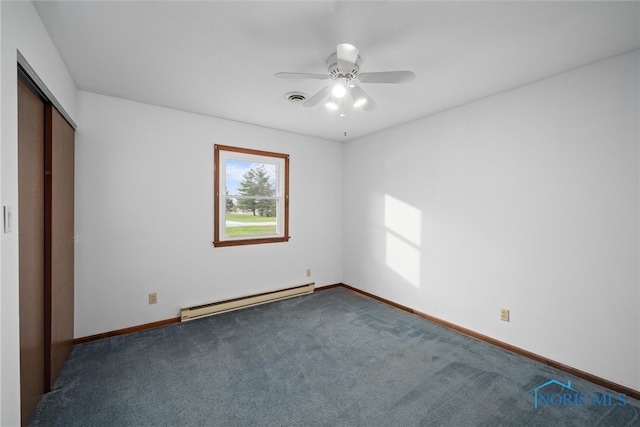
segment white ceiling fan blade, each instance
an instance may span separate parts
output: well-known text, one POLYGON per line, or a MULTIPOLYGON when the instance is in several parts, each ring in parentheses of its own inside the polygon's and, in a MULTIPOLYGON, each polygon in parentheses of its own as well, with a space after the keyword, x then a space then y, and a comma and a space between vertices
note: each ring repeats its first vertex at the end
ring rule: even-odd
POLYGON ((359 52, 355 46, 348 44, 345 43, 337 45, 337 62, 338 68, 341 72, 346 74, 351 72, 357 60, 359 52))
POLYGON ((359 74, 358 79, 363 83, 407 83, 415 80, 415 73, 408 71, 390 71, 386 72, 379 72, 363 73, 359 74))
POLYGON ((317 79, 321 80, 330 78, 328 74, 304 73, 279 72, 273 75, 277 78, 292 79, 317 79))
POLYGON ((317 105, 320 101, 328 96, 331 90, 331 85, 327 86, 322 89, 317 93, 310 98, 306 100, 303 104, 305 107, 311 107, 317 105))
POLYGON ((353 106, 356 108, 359 108, 365 111, 370 111, 376 108, 376 104, 374 100, 359 86, 354 86, 352 89, 353 106))

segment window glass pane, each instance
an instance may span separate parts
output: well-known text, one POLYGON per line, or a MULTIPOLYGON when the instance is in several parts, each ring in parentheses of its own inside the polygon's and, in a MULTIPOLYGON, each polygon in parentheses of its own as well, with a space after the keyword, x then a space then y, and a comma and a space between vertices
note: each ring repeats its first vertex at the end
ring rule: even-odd
POLYGON ((277 204, 275 199, 235 199, 227 197, 227 207, 234 203, 234 208, 226 211, 225 226, 225 233, 227 237, 246 236, 260 236, 273 235, 277 233, 277 204))
POLYGON ((226 159, 225 168, 226 175, 225 177, 227 194, 232 195, 261 196, 276 196, 276 177, 277 169, 275 164, 260 162, 255 162, 233 159, 226 159))

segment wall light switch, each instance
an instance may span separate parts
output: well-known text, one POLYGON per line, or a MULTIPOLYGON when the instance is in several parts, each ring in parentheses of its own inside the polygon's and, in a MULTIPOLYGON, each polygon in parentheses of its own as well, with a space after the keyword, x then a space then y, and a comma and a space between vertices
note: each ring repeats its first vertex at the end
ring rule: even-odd
POLYGON ((9 233, 13 231, 13 217, 12 210, 11 206, 4 206, 3 208, 4 224, 4 233, 9 233))

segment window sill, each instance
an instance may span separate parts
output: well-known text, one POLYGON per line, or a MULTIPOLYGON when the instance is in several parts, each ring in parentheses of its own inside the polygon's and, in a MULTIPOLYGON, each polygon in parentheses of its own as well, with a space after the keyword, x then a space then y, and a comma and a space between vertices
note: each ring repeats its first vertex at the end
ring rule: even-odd
POLYGON ((264 238, 238 239, 236 240, 222 240, 213 242, 214 247, 221 247, 234 246, 249 245, 269 243, 273 243, 288 242, 291 236, 284 236, 286 237, 264 238))

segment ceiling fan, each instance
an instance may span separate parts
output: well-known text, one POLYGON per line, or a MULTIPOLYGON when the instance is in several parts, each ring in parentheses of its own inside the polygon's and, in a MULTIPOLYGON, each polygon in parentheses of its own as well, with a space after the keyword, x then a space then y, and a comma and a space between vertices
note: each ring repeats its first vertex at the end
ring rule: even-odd
POLYGON ((276 78, 297 79, 312 79, 323 80, 330 79, 334 81, 303 102, 304 107, 311 107, 326 99, 326 107, 335 111, 340 110, 340 115, 345 117, 345 109, 352 107, 368 111, 373 110, 376 106, 375 102, 361 87, 358 83, 387 83, 392 84, 407 83, 415 80, 415 74, 410 71, 391 71, 360 73, 360 58, 358 49, 350 44, 343 43, 337 45, 336 53, 331 54, 326 62, 328 69, 328 74, 301 73, 282 72, 274 74, 276 78))

